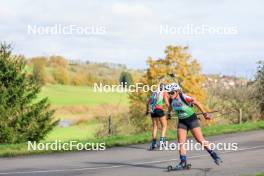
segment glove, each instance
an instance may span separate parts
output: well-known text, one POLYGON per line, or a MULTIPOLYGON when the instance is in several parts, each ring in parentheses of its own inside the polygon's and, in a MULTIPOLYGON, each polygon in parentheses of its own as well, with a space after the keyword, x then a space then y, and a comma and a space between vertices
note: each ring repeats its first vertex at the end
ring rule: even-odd
POLYGON ((149 113, 149 110, 147 110, 145 114, 146 114, 146 117, 149 113))
POLYGON ((169 121, 172 117, 172 113, 170 112, 168 112, 167 117, 167 118, 169 121))
POLYGON ((203 115, 206 120, 210 120, 211 119, 211 115, 208 113, 203 113, 203 115))

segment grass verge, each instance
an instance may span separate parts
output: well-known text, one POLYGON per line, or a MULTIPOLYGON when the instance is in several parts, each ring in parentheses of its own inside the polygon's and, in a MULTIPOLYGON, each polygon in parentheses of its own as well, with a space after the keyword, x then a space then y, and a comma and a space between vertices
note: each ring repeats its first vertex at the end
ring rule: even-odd
POLYGON ((264 172, 263 173, 259 173, 255 175, 257 176, 264 176, 264 172))
MULTIPOLYGON (((84 144, 88 142, 92 142, 97 143, 104 142, 106 143, 106 147, 120 146, 132 144, 146 143, 150 141, 150 132, 146 132, 148 133, 143 133, 134 135, 126 136, 116 136, 106 137, 98 139, 76 140, 74 140, 84 144)), ((254 130, 264 129, 264 121, 259 121, 257 122, 249 122, 241 124, 225 125, 217 125, 213 126, 205 127, 202 129, 205 136, 209 136, 216 135, 225 134, 229 133, 242 132, 254 130)), ((38 154, 60 152, 67 152, 62 150, 51 151, 53 150, 36 151, 28 150, 26 142, 22 144, 1 144, 0 147, 0 157, 9 157, 23 155, 34 154, 38 154)), ((169 132, 168 130, 167 136, 168 140, 172 140, 175 139, 175 131, 170 130, 169 132)), ((76 148, 72 148, 74 149, 70 151, 76 151, 76 148)))

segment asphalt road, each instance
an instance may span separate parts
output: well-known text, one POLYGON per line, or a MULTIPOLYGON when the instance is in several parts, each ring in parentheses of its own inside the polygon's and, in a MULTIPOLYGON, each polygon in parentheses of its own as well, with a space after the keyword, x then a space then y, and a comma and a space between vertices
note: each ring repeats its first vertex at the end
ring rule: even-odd
POLYGON ((205 151, 190 151, 188 154, 188 160, 192 165, 192 170, 167 172, 165 168, 169 165, 178 163, 178 151, 146 151, 147 145, 133 145, 108 149, 104 151, 91 151, 71 153, 66 153, 42 155, 29 156, 13 158, 4 158, 0 159, 0 175, 43 176, 72 176, 76 175, 101 176, 145 176, 149 175, 154 176, 191 175, 240 175, 238 176, 254 175, 257 173, 264 172, 264 130, 256 131, 223 135, 211 137, 207 139, 213 143, 226 142, 238 143, 238 150, 234 151, 218 151, 223 159, 224 163, 220 166, 215 165, 213 161, 205 151))

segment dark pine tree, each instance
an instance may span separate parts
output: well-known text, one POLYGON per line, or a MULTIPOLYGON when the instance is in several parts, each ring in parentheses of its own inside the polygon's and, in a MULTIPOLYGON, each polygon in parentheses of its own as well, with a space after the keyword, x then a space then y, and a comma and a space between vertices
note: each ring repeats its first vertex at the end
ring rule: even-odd
POLYGON ((264 61, 259 61, 258 64, 259 64, 256 76, 257 93, 255 94, 255 98, 259 106, 262 116, 263 116, 264 112, 264 61))
POLYGON ((37 95, 40 91, 41 87, 40 83, 32 76, 28 74, 25 58, 21 56, 13 56, 12 54, 10 45, 4 44, 0 44, 0 143, 17 143, 29 141, 38 141, 44 138, 47 133, 53 129, 56 125, 58 121, 54 121, 52 117, 54 113, 54 110, 50 110, 50 105, 47 98, 41 99, 36 99, 37 95))
POLYGON ((120 75, 119 81, 121 84, 122 82, 124 86, 125 84, 129 86, 129 85, 133 84, 133 80, 132 76, 129 72, 123 71, 122 71, 120 75))

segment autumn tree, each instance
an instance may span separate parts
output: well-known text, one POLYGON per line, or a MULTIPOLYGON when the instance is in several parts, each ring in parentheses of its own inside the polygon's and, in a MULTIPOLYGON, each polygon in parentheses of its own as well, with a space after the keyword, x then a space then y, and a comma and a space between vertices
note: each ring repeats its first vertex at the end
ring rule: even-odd
POLYGON ((53 55, 53 57, 52 55, 49 59, 49 63, 48 61, 49 66, 56 67, 57 67, 57 66, 66 68, 68 66, 68 62, 64 57, 60 56, 53 55))
POLYGON ((55 67, 53 71, 53 75, 54 79, 58 82, 57 83, 61 84, 66 85, 69 83, 69 79, 68 70, 66 68, 59 66, 60 67, 55 67))
POLYGON ((38 57, 33 57, 30 59, 30 63, 34 65, 35 64, 44 65, 42 66, 47 66, 48 62, 48 58, 44 56, 36 56, 38 57))
POLYGON ((34 57, 29 60, 29 64, 30 62, 33 68, 33 72, 32 72, 34 79, 38 81, 40 84, 44 85, 46 81, 46 66, 48 62, 48 59, 46 57, 42 56, 38 57, 34 57))
POLYGON ((53 68, 53 72, 52 73, 53 76, 55 81, 60 84, 69 84, 70 80, 70 76, 68 72, 68 62, 64 57, 60 56, 59 56, 53 55, 55 56, 51 56, 49 59, 48 65, 53 68))
POLYGON ((185 93, 195 97, 198 101, 205 102, 206 98, 206 94, 203 88, 202 89, 202 84, 205 79, 204 75, 201 73, 201 69, 200 65, 196 59, 192 58, 188 51, 188 47, 174 46, 168 46, 165 51, 166 56, 162 59, 154 60, 153 58, 149 58, 148 61, 149 69, 148 67, 147 72, 145 78, 148 85, 158 84, 159 78, 164 77, 166 82, 177 81, 175 82, 179 83, 185 93), (167 75, 174 74, 176 78, 173 80, 167 75))
MULTIPOLYGON (((170 82, 175 81, 179 83, 182 88, 184 92, 194 97, 199 101, 205 103, 206 97, 206 93, 202 86, 202 84, 205 79, 201 72, 201 68, 199 64, 196 59, 192 58, 191 54, 188 51, 188 47, 174 46, 168 46, 165 51, 165 57, 156 60, 150 57, 147 62, 148 67, 146 72, 141 79, 141 82, 149 86, 153 85, 157 85, 161 80, 162 77, 164 82, 170 82), (169 75, 173 73, 176 77, 173 80, 169 75)), ((146 93, 141 91, 135 92, 129 94, 130 103, 130 107, 131 121, 137 126, 139 131, 143 131, 147 129, 147 122, 144 116, 146 99, 150 94, 150 92, 146 93)))

